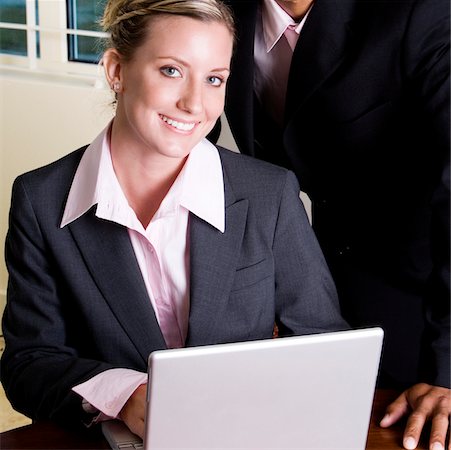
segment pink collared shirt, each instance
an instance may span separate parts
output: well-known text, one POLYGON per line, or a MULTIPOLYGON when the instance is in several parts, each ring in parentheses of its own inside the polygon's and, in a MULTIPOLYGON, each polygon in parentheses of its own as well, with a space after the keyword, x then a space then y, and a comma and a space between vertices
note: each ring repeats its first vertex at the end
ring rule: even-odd
MULTIPOLYGON (((189 263, 188 226, 189 212, 198 216, 220 231, 225 232, 224 188, 221 162, 216 148, 205 139, 193 148, 182 170, 148 226, 144 228, 129 205, 113 169, 109 144, 109 125, 93 142, 84 153, 71 186, 62 221, 61 228, 75 220, 96 204, 96 217, 117 223, 126 227, 153 307, 167 346, 171 348, 184 346, 188 327, 189 307, 189 263)), ((126 369, 114 369, 98 375, 73 389, 91 405, 109 417, 116 417, 129 397, 138 386, 146 382, 146 374, 126 369)))
POLYGON ((288 76, 293 51, 284 35, 285 30, 290 26, 298 37, 304 25, 311 8, 307 12, 300 23, 296 23, 286 11, 281 8, 275 0, 263 0, 261 8, 261 20, 257 20, 255 33, 254 50, 255 71, 254 76, 254 87, 257 97, 267 112, 281 125, 283 121, 284 110, 288 76))

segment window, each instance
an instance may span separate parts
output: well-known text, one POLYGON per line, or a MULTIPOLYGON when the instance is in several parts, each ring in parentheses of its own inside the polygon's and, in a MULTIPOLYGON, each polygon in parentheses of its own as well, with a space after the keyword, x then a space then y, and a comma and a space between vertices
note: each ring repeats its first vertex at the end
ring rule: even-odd
MULTIPOLYGON (((68 0, 68 27, 75 30, 101 31, 99 24, 103 11, 106 0, 101 1, 85 0, 68 0)), ((69 61, 92 62, 98 62, 101 51, 101 43, 98 38, 90 36, 83 36, 70 34, 68 43, 69 61)))
POLYGON ((4 22, 4 27, 0 28, 0 52, 10 54, 27 56, 26 16, 26 4, 25 0, 3 0, 0 6, 0 22, 4 22))
POLYGON ((100 29, 99 20, 102 14, 106 0, 0 0, 0 64, 2 68, 26 69, 38 72, 71 75, 91 75, 98 76, 99 72, 97 66, 102 50, 102 41, 108 36, 100 29))

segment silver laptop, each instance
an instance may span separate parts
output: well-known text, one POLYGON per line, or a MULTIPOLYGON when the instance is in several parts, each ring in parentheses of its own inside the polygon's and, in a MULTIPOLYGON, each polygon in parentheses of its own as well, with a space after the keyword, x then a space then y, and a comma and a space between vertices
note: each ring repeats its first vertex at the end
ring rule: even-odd
MULTIPOLYGON (((238 449, 242 450, 321 449, 365 449, 384 332, 379 328, 362 329, 284 338, 160 351, 153 352, 149 358, 149 372, 148 395, 144 449, 238 449)), ((143 448, 143 442, 132 435, 120 421, 109 421, 102 424, 103 431, 113 449, 143 448)))

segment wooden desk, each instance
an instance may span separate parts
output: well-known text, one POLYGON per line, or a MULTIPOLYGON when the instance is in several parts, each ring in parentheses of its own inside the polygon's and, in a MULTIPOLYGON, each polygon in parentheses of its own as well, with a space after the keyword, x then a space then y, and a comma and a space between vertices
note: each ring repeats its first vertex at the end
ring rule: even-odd
MULTIPOLYGON (((62 450, 80 450, 84 449, 99 450, 110 448, 98 428, 81 433, 63 429, 52 423, 42 422, 5 432, 0 434, 0 449, 5 450, 40 450, 44 449, 49 450, 55 449, 62 450)), ((386 405, 396 397, 396 391, 378 390, 376 393, 368 437, 367 450, 397 450, 402 449, 402 440, 403 424, 398 424, 389 429, 383 429, 377 424, 383 415, 386 405)), ((427 450, 426 439, 417 448, 421 450, 427 450)))

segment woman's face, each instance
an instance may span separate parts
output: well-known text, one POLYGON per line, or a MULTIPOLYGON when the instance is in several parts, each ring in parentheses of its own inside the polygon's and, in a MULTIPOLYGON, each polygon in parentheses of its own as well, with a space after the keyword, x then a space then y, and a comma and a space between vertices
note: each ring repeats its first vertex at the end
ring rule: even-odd
POLYGON ((233 38, 226 26, 216 22, 206 22, 182 16, 160 16, 150 21, 146 40, 136 51, 131 61, 120 62, 116 71, 121 87, 118 97, 117 111, 114 126, 129 147, 141 151, 156 153, 167 157, 184 158, 197 143, 209 133, 223 110, 226 84, 229 73, 233 42, 233 38))

